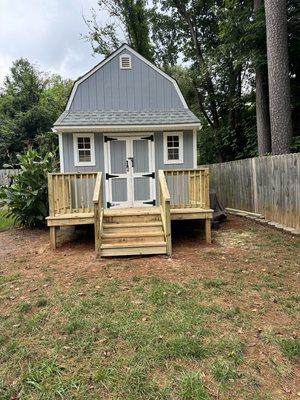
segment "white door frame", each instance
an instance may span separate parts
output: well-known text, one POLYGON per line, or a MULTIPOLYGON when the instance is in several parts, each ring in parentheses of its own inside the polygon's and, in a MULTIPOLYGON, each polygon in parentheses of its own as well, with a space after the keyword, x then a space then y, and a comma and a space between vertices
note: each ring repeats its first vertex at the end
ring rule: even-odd
MULTIPOLYGON (((126 140, 126 158, 133 157, 133 139, 141 139, 153 135, 153 141, 147 139, 149 144, 148 149, 149 152, 149 172, 155 172, 155 147, 154 143, 155 137, 154 133, 144 132, 133 134, 127 133, 107 134, 109 135, 103 134, 104 160, 105 173, 111 171, 110 146, 111 141, 104 142, 104 136, 121 140, 126 140)), ((152 205, 148 204, 144 204, 143 201, 134 201, 134 178, 142 175, 148 172, 148 171, 138 173, 133 171, 132 165, 130 165, 129 170, 126 174, 118 174, 120 178, 127 178, 127 201, 118 203, 114 205, 114 208, 137 207, 148 207, 152 205)), ((106 202, 112 203, 112 186, 109 181, 109 179, 105 179, 105 175, 104 173, 105 185, 105 194, 106 202)), ((156 179, 149 178, 150 180, 150 200, 156 200, 156 179)))

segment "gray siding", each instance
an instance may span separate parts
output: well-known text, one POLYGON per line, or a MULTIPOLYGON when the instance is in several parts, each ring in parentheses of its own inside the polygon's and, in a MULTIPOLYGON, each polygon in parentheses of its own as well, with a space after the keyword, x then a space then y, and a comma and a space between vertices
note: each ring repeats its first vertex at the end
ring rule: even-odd
MULTIPOLYGON (((163 132, 157 132, 155 135, 155 156, 156 176, 159 169, 181 169, 194 168, 193 161, 193 155, 194 151, 193 144, 193 131, 184 131, 183 136, 183 159, 184 163, 180 164, 164 164, 164 159, 163 136, 163 132)), ((182 202, 180 203, 185 203, 187 196, 187 183, 184 187, 186 192, 181 194, 173 193, 172 188, 168 180, 170 194, 172 199, 178 202, 181 195, 182 202)), ((159 187, 158 180, 156 180, 156 200, 159 205, 159 187)))
MULTIPOLYGON (((95 166, 83 167, 75 167, 74 162, 73 137, 73 133, 62 133, 63 143, 64 166, 65 172, 86 172, 101 171, 105 173, 104 166, 104 158, 103 137, 103 133, 95 133, 95 166)), ((155 166, 156 174, 159 169, 180 169, 193 168, 193 154, 194 150, 193 145, 193 131, 184 131, 183 138, 184 164, 164 164, 163 153, 163 132, 155 132, 155 166)), ((137 200, 148 196, 148 189, 147 185, 135 185, 135 193, 137 200)), ((113 191, 119 190, 119 192, 115 194, 119 201, 124 201, 126 196, 126 186, 125 182, 121 191, 117 187, 113 187, 113 191)), ((156 181, 157 202, 159 195, 158 181, 156 181)), ((185 198, 187 194, 182 194, 183 198, 185 198)), ((136 149, 137 151, 142 149, 136 149)))
POLYGON ((135 110, 180 109, 184 108, 173 83, 152 68, 128 50, 126 48, 79 85, 70 108, 72 110, 135 110), (132 60, 132 70, 122 70, 119 66, 119 56, 124 53, 130 53, 132 60))
POLYGON ((95 166, 74 166, 74 156, 73 137, 73 133, 63 133, 62 136, 63 149, 64 163, 64 168, 65 172, 91 172, 104 171, 104 156, 103 141, 103 137, 102 133, 94 133, 95 147, 95 166))
POLYGON ((193 131, 184 131, 183 136, 183 164, 164 164, 164 158, 163 137, 163 133, 158 131, 155 135, 155 159, 156 169, 181 169, 194 168, 193 161, 193 156, 194 152, 193 145, 193 131))

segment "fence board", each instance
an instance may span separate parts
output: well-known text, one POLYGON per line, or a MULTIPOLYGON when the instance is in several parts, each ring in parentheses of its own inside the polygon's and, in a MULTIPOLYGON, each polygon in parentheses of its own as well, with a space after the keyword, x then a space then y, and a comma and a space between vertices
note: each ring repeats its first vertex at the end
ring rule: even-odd
POLYGON ((11 178, 12 178, 17 175, 20 171, 19 169, 0 169, 0 186, 5 186, 10 184, 11 182, 11 178))
POLYGON ((262 214, 268 219, 289 227, 300 229, 300 153, 292 154, 261 157, 209 165, 210 175, 210 185, 218 194, 223 205, 230 208, 239 209, 262 214))

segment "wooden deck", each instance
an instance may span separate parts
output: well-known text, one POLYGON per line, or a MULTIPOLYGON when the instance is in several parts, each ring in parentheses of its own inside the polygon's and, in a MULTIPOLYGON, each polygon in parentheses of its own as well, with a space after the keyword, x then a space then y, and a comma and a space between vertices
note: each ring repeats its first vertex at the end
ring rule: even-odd
POLYGON ((95 228, 95 248, 97 256, 109 256, 143 254, 166 254, 171 257, 172 251, 171 228, 171 220, 179 220, 200 219, 205 220, 206 243, 211 243, 211 222, 213 211, 209 207, 209 195, 208 172, 207 168, 200 169, 159 171, 158 175, 159 185, 159 206, 146 208, 125 208, 105 209, 103 205, 103 188, 102 173, 91 173, 49 174, 48 182, 49 188, 49 206, 50 214, 47 218, 47 223, 50 229, 50 239, 52 248, 56 248, 56 229, 62 226, 94 224, 95 228))

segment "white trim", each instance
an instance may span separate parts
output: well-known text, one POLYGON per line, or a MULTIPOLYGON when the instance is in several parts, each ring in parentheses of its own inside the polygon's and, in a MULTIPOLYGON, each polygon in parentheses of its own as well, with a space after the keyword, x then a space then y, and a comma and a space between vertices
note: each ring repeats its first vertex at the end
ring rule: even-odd
POLYGON ((64 160, 63 147, 62 133, 58 133, 59 149, 60 168, 60 172, 63 173, 65 172, 64 164, 64 160))
POLYGON ((174 132, 164 132, 163 137, 163 144, 164 160, 164 164, 182 164, 184 163, 183 156, 183 132, 176 132, 172 131, 174 132), (174 136, 172 135, 180 137, 179 138, 179 159, 174 160, 172 159, 168 159, 168 155, 167 138, 169 136, 174 136))
POLYGON ((121 54, 119 57, 119 65, 120 69, 125 70, 131 70, 132 68, 132 59, 130 54, 121 54), (124 67, 122 62, 124 58, 125 59, 128 58, 129 60, 129 65, 128 67, 124 67))
POLYGON ((74 165, 77 166, 95 166, 95 145, 94 134, 92 133, 73 133, 73 140, 74 160, 74 165), (87 162, 81 162, 79 161, 78 152, 78 140, 76 140, 80 137, 89 137, 91 142, 91 146, 90 150, 91 156, 91 161, 87 162))
POLYGON ((184 130, 189 130, 195 128, 199 130, 200 124, 190 123, 192 124, 185 124, 163 125, 122 125, 102 125, 80 126, 56 126, 55 129, 58 132, 75 132, 73 131, 82 132, 119 132, 117 131, 124 132, 124 131, 131 132, 148 132, 149 130, 168 131, 173 131, 177 129, 184 130))
POLYGON ((193 166, 196 170, 197 166, 197 131, 195 128, 193 131, 193 166))
MULTIPOLYGON (((127 182, 127 200, 124 202, 119 202, 114 205, 114 208, 135 207, 149 207, 149 204, 143 204, 143 200, 134 201, 134 178, 137 178, 145 173, 155 172, 155 150, 154 141, 148 141, 149 169, 149 171, 139 172, 140 173, 134 172, 132 166, 129 166, 129 171, 125 174, 120 174, 121 179, 126 176, 127 182)), ((130 136, 124 132, 119 134, 110 135, 110 137, 125 141, 126 141, 126 158, 133 157, 133 141, 142 138, 141 134, 131 135, 130 136)), ((110 149, 111 141, 103 142, 104 146, 104 164, 105 172, 111 173, 111 153, 110 149)), ((154 199, 156 200, 156 179, 149 178, 150 189, 149 194, 150 198, 144 200, 146 201, 154 199)), ((112 203, 112 190, 111 179, 105 181, 105 196, 107 201, 112 203)), ((146 132, 150 135, 154 135, 154 132, 146 132)))
POLYGON ((179 97, 184 107, 184 108, 188 108, 187 104, 182 94, 176 81, 164 72, 162 71, 149 61, 127 45, 128 44, 124 44, 117 50, 101 62, 75 82, 65 110, 69 110, 75 95, 77 89, 80 84, 101 68, 125 49, 133 54, 157 72, 163 76, 171 82, 172 82, 179 97))

